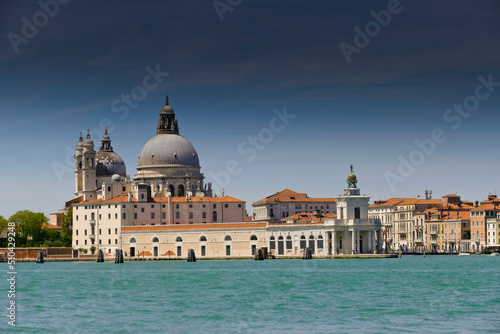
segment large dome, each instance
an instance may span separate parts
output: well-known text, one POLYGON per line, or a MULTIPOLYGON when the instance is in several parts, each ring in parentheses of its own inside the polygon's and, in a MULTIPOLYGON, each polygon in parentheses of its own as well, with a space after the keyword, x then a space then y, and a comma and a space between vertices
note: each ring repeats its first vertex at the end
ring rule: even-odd
POLYGON ((96 176, 111 176, 115 174, 122 176, 126 176, 126 168, 125 164, 123 160, 119 155, 114 152, 106 151, 99 151, 96 156, 96 176))
POLYGON ((175 165, 199 167, 199 160, 197 152, 191 143, 185 138, 177 134, 158 134, 147 142, 139 155, 138 168, 151 167, 164 167, 175 165))

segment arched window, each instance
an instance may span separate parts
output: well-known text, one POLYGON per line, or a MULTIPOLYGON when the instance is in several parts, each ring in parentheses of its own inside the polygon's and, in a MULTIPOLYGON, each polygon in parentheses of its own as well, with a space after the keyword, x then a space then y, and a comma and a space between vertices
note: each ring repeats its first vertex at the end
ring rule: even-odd
POLYGON ((324 247, 323 237, 324 236, 320 235, 319 234, 317 243, 318 249, 323 249, 324 247))
POLYGON ((288 237, 287 235, 286 242, 286 249, 287 249, 291 250, 292 248, 292 239, 290 235, 288 237))
POLYGON ((159 241, 160 240, 156 237, 155 236, 152 240, 153 243, 158 243, 159 241))
POLYGON ((232 241, 232 240, 231 236, 227 235, 224 240, 227 241, 232 241))
POLYGON ((283 236, 279 236, 278 240, 283 240, 283 236))
POLYGON ((175 189, 174 185, 169 185, 169 190, 172 196, 175 196, 175 189))
POLYGON ((270 238, 270 250, 274 250, 276 247, 276 243, 275 238, 276 237, 272 236, 270 238))
POLYGON ((183 242, 183 241, 182 237, 179 236, 176 238, 176 242, 183 242))
POLYGON ((309 248, 314 255, 315 251, 315 249, 314 245, 315 247, 314 239, 315 239, 313 235, 310 235, 309 240, 309 248))
POLYGON ((278 239, 278 255, 284 255, 284 243, 283 239, 284 240, 283 236, 279 236, 278 239))
POLYGON ((300 247, 301 249, 305 249, 306 247, 306 238, 303 234, 300 239, 300 247))
POLYGON ((178 186, 178 197, 183 197, 185 196, 184 189, 184 184, 183 186, 182 184, 178 186))
POLYGON ((217 222, 217 212, 215 211, 213 211, 213 219, 212 217, 213 222, 217 222))
POLYGON ((310 235, 309 239, 312 240, 314 240, 314 236, 312 235, 310 235))
POLYGON ((131 239, 130 237, 129 243, 136 243, 136 239, 132 237, 131 239))
POLYGON ((257 241, 258 240, 257 236, 253 235, 250 237, 250 241, 251 240, 257 241))
POLYGON ((201 236, 200 239, 201 242, 206 242, 207 240, 208 239, 204 236, 201 236))

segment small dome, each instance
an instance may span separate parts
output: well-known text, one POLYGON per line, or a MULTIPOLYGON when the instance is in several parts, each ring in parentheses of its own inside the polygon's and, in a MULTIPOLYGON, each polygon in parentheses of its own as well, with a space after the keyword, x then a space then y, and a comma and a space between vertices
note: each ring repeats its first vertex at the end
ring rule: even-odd
POLYGON ((119 182, 121 179, 120 175, 116 174, 114 174, 111 178, 112 181, 115 182, 119 182))
POLYGON ((94 144, 93 140, 91 138, 89 133, 88 133, 86 138, 84 142, 83 141, 83 145, 84 147, 93 148, 94 144))
POLYGON ((111 176, 116 174, 120 176, 126 176, 126 168, 125 164, 123 160, 119 155, 114 152, 110 151, 100 151, 96 154, 96 176, 111 176))
POLYGON ((177 165, 200 167, 199 164, 198 154, 192 144, 185 138, 177 134, 158 134, 147 142, 140 154, 138 164, 138 168, 145 167, 159 167, 177 165))
POLYGON ((165 107, 164 105, 161 111, 162 114, 170 114, 174 113, 174 112, 173 108, 169 105, 165 105, 165 107))

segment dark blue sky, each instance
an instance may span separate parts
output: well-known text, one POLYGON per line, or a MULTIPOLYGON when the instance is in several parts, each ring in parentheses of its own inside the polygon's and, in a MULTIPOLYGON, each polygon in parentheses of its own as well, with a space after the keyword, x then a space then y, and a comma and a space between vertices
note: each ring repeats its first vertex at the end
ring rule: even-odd
POLYGON ((3 1, 0 5, 0 74, 0 144, 0 214, 7 216, 22 208, 50 213, 73 197, 74 183, 72 153, 81 130, 91 129, 96 146, 102 135, 102 124, 111 122, 112 146, 125 160, 129 174, 133 177, 140 149, 155 134, 157 120, 167 91, 178 118, 181 134, 190 140, 196 148, 208 182, 225 170, 229 160, 237 161, 241 170, 224 185, 225 193, 251 203, 286 187, 316 197, 336 196, 342 192, 349 165, 353 163, 363 192, 375 199, 423 194, 426 186, 434 191, 435 197, 455 192, 470 200, 482 200, 499 185, 498 114, 500 87, 493 87, 487 98, 480 101, 455 131, 455 121, 445 121, 446 110, 474 95, 479 76, 500 83, 500 4, 495 1, 401 1, 388 24, 375 33, 366 47, 360 47, 348 63, 339 46, 343 42, 355 46, 355 26, 363 30, 374 20, 371 11, 387 10, 389 1, 243 1, 219 18, 212 1, 88 1, 74 0, 59 6, 58 12, 44 22, 40 5, 30 1, 3 1), (264 134, 277 110, 285 109, 295 117, 260 150, 251 162, 237 148, 249 148, 248 137, 264 134), (124 114, 123 103, 112 104, 123 95, 140 92, 148 67, 169 73, 152 89, 124 114), (420 162, 415 141, 429 139, 435 128, 442 128, 447 138, 420 162), (32 22, 38 20, 38 31, 28 38, 22 33, 25 22, 32 22), (417 161, 409 174, 398 172, 401 159, 417 161))

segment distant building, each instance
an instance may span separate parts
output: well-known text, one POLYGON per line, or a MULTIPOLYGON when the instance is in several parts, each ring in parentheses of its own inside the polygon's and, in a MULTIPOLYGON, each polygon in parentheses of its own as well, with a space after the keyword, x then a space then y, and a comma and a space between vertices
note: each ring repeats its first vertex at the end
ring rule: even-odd
POLYGON ((261 222, 278 223, 281 219, 301 213, 311 213, 318 212, 322 214, 336 214, 336 204, 334 198, 312 198, 304 193, 299 193, 289 189, 285 189, 258 201, 252 204, 254 216, 253 219, 254 222, 261 222))

